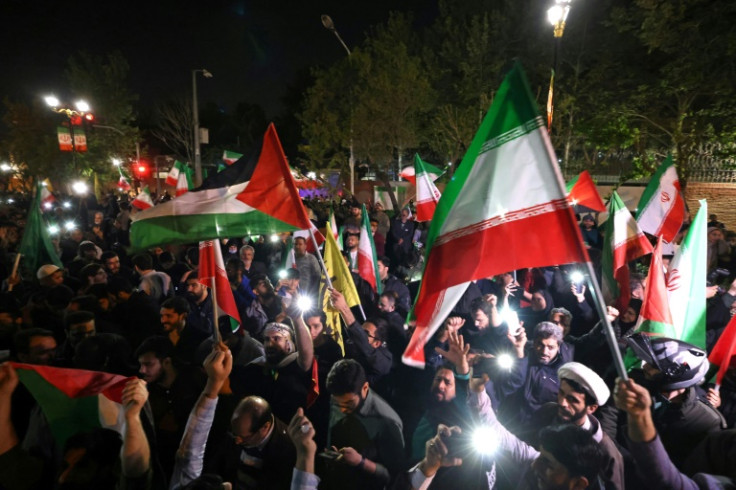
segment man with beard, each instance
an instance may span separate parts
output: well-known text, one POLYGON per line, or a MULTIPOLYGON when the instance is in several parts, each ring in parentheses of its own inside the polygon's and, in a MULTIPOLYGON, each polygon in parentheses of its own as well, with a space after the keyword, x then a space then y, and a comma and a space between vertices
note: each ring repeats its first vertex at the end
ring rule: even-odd
POLYGON ((275 416, 282 420, 290 420, 298 407, 306 408, 308 395, 313 389, 313 346, 310 333, 303 320, 301 312, 296 304, 291 304, 286 312, 292 324, 274 322, 268 323, 263 330, 263 344, 266 355, 256 359, 245 366, 234 366, 230 377, 233 393, 239 396, 248 395, 260 396, 269 402, 275 416))
POLYGON ((110 250, 103 252, 100 259, 107 272, 109 281, 118 277, 122 277, 132 282, 134 273, 134 271, 128 267, 121 264, 119 255, 114 251, 110 250))
MULTIPOLYGON (((499 409, 499 417, 510 430, 515 433, 523 429, 537 410, 546 403, 556 401, 559 388, 559 382, 557 376, 558 369, 564 364, 572 360, 572 354, 568 346, 564 344, 562 328, 551 322, 545 321, 540 323, 534 328, 532 352, 527 352, 524 357, 519 359, 511 369, 517 371, 496 386, 503 393, 513 393, 510 397, 503 402, 499 409)), ((521 337, 514 337, 512 343, 521 341, 521 337)))
POLYGON ((209 337, 210 335, 200 330, 188 327, 187 321, 190 311, 189 301, 181 297, 175 297, 166 300, 161 306, 160 313, 160 320, 164 331, 171 341, 176 347, 177 354, 180 360, 190 364, 194 362, 196 351, 201 342, 209 337))
POLYGON ((366 489, 381 489, 387 486, 390 480, 403 468, 404 444, 402 433, 402 421, 393 409, 378 395, 371 390, 362 366, 354 360, 344 359, 335 363, 327 377, 327 388, 331 395, 332 405, 327 445, 339 454, 335 460, 327 464, 325 471, 324 488, 345 488, 345 482, 351 482, 351 487, 359 490, 366 489))
POLYGON ((245 310, 245 318, 241 317, 243 327, 249 332, 251 336, 257 339, 261 339, 262 333, 265 325, 270 321, 274 321, 279 314, 281 314, 283 309, 281 300, 275 291, 273 286, 268 278, 265 274, 256 274, 251 277, 250 282, 255 299, 251 303, 245 310))
POLYGON ((190 410, 195 403, 199 394, 190 377, 180 372, 184 366, 180 366, 174 354, 174 346, 168 338, 161 336, 154 336, 144 340, 134 354, 140 366, 139 374, 147 384, 160 460, 166 475, 170 475, 174 466, 174 458, 186 425, 190 410))
POLYGON ((544 427, 561 424, 572 424, 589 431, 602 450, 604 466, 601 476, 607 483, 607 488, 625 489, 623 459, 615 444, 603 430, 600 423, 593 413, 609 399, 610 391, 603 380, 592 370, 583 364, 569 361, 558 369, 558 378, 560 382, 557 403, 547 403, 533 416, 530 433, 526 441, 538 448, 538 432, 544 427))
POLYGON ((210 335, 214 334, 213 319, 213 309, 212 300, 207 287, 199 282, 197 273, 195 271, 186 278, 186 297, 190 305, 190 312, 187 318, 187 325, 191 328, 198 330, 205 334, 210 335))

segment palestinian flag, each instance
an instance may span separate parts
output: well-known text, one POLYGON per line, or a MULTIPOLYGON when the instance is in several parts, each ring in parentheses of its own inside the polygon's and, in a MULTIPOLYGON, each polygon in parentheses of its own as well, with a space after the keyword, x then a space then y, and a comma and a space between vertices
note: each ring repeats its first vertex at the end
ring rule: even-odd
POLYGON ((586 169, 567 184, 568 200, 578 213, 593 211, 596 212, 604 212, 606 208, 588 171, 586 169))
POLYGON ((705 340, 707 252, 707 223, 708 219, 707 204, 706 200, 700 200, 700 208, 691 225, 685 238, 670 263, 667 278, 668 297, 676 338, 703 348, 707 347, 705 340))
POLYGON ((175 195, 178 197, 190 191, 193 187, 192 170, 188 165, 183 165, 179 172, 175 195))
POLYGON ((362 222, 361 224, 357 258, 359 275, 364 280, 371 286, 372 290, 378 294, 382 294, 382 284, 379 277, 376 252, 368 215, 365 204, 362 204, 362 222))
POLYGON ((96 428, 105 428, 115 430, 123 435, 124 415, 122 403, 122 392, 125 385, 131 378, 101 372, 17 363, 12 362, 21 383, 27 388, 42 410, 48 422, 53 436, 59 448, 63 447, 65 441, 74 434, 96 428))
POLYGON ((605 239, 603 246, 601 263, 602 281, 602 290, 605 301, 609 304, 615 304, 617 309, 622 312, 627 308, 630 298, 629 270, 628 263, 642 256, 652 252, 652 247, 649 241, 640 229, 618 194, 614 190, 608 205, 609 217, 606 222, 604 235, 605 239))
POLYGON ((685 208, 679 181, 671 154, 660 166, 652 177, 639 202, 638 207, 637 221, 641 229, 645 232, 655 236, 662 236, 665 242, 672 242, 679 231, 684 219, 685 208))
POLYGON ((134 249, 145 249, 164 244, 188 243, 222 237, 262 235, 306 229, 311 225, 300 198, 275 129, 272 123, 265 134, 261 153, 257 163, 242 160, 206 180, 202 186, 168 202, 134 215, 131 231, 131 243, 134 249))
MULTIPOLYGON (((423 163, 423 169, 426 174, 431 182, 435 181, 446 172, 439 168, 425 162, 421 162, 423 163)), ((415 158, 415 165, 406 167, 401 171, 399 175, 413 184, 416 185, 416 176, 418 172, 416 169, 416 160, 417 156, 415 158)))
POLYGON ((167 177, 165 181, 166 184, 171 186, 176 187, 179 180, 179 175, 181 171, 185 166, 185 164, 177 160, 176 160, 171 168, 168 173, 167 177))
POLYGON ((228 165, 232 165, 234 163, 244 155, 239 153, 231 151, 225 150, 224 151, 222 159, 224 163, 228 165))
POLYGON ((662 257, 662 237, 660 237, 657 245, 654 249, 648 275, 645 295, 640 313, 641 323, 636 332, 678 339, 674 328, 668 300, 664 268, 662 257))
POLYGON ((454 177, 447 185, 436 209, 427 238, 427 262, 414 310, 417 326, 403 357, 405 363, 419 367, 424 365, 423 347, 450 313, 467 288, 470 281, 517 269, 588 261, 579 228, 567 201, 563 180, 545 127, 520 65, 516 63, 506 77, 454 177))
POLYGON ((417 213, 416 220, 419 222, 430 221, 434 214, 436 206, 440 199, 441 195, 434 183, 432 176, 427 170, 428 164, 422 161, 418 154, 415 154, 415 162, 416 206, 417 213))
MULTIPOLYGON (((219 241, 207 240, 199 243, 199 252, 198 279, 199 283, 209 287, 213 294, 216 301, 217 310, 229 316, 235 320, 240 324, 241 320, 227 276, 220 246, 219 241)), ((217 319, 212 319, 215 323, 217 319)), ((237 330, 236 326, 233 331, 237 330)))
POLYGON ((148 186, 145 186, 136 197, 130 204, 140 210, 144 210, 150 208, 154 206, 150 193, 148 186))

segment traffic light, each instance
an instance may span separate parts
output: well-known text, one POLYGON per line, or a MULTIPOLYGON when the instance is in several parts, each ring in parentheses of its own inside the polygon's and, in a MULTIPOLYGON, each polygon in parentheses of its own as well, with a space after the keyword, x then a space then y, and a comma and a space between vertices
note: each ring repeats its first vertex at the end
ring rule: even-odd
POLYGON ((90 113, 85 113, 84 116, 85 121, 90 124, 94 122, 95 118, 94 114, 90 113))
POLYGON ((134 163, 133 167, 135 175, 137 179, 147 179, 150 175, 150 167, 148 163, 144 161, 139 161, 134 163))

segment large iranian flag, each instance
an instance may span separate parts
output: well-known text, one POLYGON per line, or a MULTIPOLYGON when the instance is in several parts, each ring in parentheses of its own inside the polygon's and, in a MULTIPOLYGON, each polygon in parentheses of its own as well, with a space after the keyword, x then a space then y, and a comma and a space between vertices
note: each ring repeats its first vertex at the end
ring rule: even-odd
POLYGON ((359 275, 364 280, 369 284, 374 292, 382 294, 382 284, 380 280, 377 264, 377 256, 368 214, 364 203, 362 206, 362 220, 361 224, 357 258, 359 275))
POLYGON ((602 290, 606 303, 611 304, 615 302, 616 307, 623 313, 627 307, 630 299, 629 270, 628 263, 642 256, 652 252, 652 246, 644 234, 616 191, 613 191, 608 207, 609 216, 606 222, 604 235, 605 239, 602 251, 602 290))
POLYGON ((115 430, 122 434, 124 423, 124 415, 122 403, 122 392, 125 385, 131 378, 101 372, 17 363, 10 363, 17 372, 20 382, 27 388, 42 410, 59 448, 63 447, 66 439, 79 432, 88 431, 95 428, 105 428, 115 430))
POLYGON ((643 194, 638 205, 637 221, 644 232, 657 236, 662 236, 666 242, 672 242, 679 230, 683 222, 685 213, 684 201, 681 193, 679 181, 673 159, 671 154, 660 166, 652 177, 643 194))
POLYGON ((688 233, 670 263, 667 284, 669 304, 676 338, 705 349, 706 285, 707 263, 707 204, 706 200, 700 200, 700 208, 689 229, 688 233))
POLYGON ((274 126, 271 123, 264 137, 261 153, 257 162, 247 162, 243 160, 212 176, 199 187, 177 198, 137 214, 133 219, 131 231, 131 245, 136 249, 145 249, 163 244, 188 243, 222 237, 268 234, 308 229, 311 225, 301 200, 274 126))
POLYGON ((404 363, 419 367, 424 365, 423 347, 452 310, 467 288, 470 281, 516 269, 588 261, 579 229, 566 199, 564 184, 550 141, 520 65, 516 63, 506 77, 454 177, 448 184, 438 204, 428 235, 427 262, 414 309, 417 327, 403 356, 404 363))
POLYGON ((422 161, 418 154, 415 154, 414 162, 416 187, 416 208, 417 212, 416 221, 421 222, 432 220, 436 207, 441 195, 434 183, 434 179, 427 169, 428 164, 422 161))

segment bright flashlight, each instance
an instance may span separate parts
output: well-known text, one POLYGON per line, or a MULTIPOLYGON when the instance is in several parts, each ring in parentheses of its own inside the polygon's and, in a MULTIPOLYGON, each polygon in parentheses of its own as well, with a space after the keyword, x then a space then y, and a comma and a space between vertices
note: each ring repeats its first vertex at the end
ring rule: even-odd
POLYGON ((511 370, 514 364, 514 361, 512 356, 508 354, 500 354, 497 359, 498 366, 502 368, 507 370, 511 370))
POLYGON ((506 323, 508 326, 508 331, 514 335, 514 336, 518 335, 520 328, 520 324, 517 313, 513 310, 509 308, 504 308, 499 312, 501 317, 506 323))
POLYGON ((67 209, 71 207, 71 203, 67 201, 64 201, 63 204, 62 204, 65 209, 67 209))
POLYGON ((48 231, 50 235, 54 235, 58 234, 60 230, 59 226, 55 225, 51 225, 48 227, 48 231))
POLYGON ((279 239, 278 235, 274 234, 272 236, 271 234, 270 241, 274 243, 275 243, 279 241, 279 239))
POLYGON ((73 221, 67 221, 64 226, 65 230, 70 231, 74 230, 76 227, 76 223, 73 221))
POLYGON ((44 208, 47 209, 51 209, 53 207, 52 203, 48 202, 44 203, 44 208))
POLYGON ((572 282, 576 284, 580 284, 584 281, 584 276, 581 272, 577 271, 573 271, 575 272, 570 273, 570 278, 572 282))
POLYGON ((10 204, 14 203, 14 199, 12 198, 8 198, 7 201, 8 204, 10 204))
POLYGON ((282 269, 278 271, 278 275, 279 279, 285 279, 287 275, 287 271, 284 269, 282 269))
POLYGON ((300 296, 297 300, 297 305, 298 307, 302 312, 311 310, 313 305, 313 302, 311 298, 306 296, 300 296))
POLYGON ((498 436, 494 430, 489 427, 482 427, 476 428, 472 435, 472 442, 473 446, 477 452, 484 456, 492 455, 497 451, 499 444, 498 436))
POLYGON ((75 193, 79 195, 83 195, 87 193, 88 191, 88 187, 86 183, 81 181, 77 181, 72 184, 72 189, 75 193))

